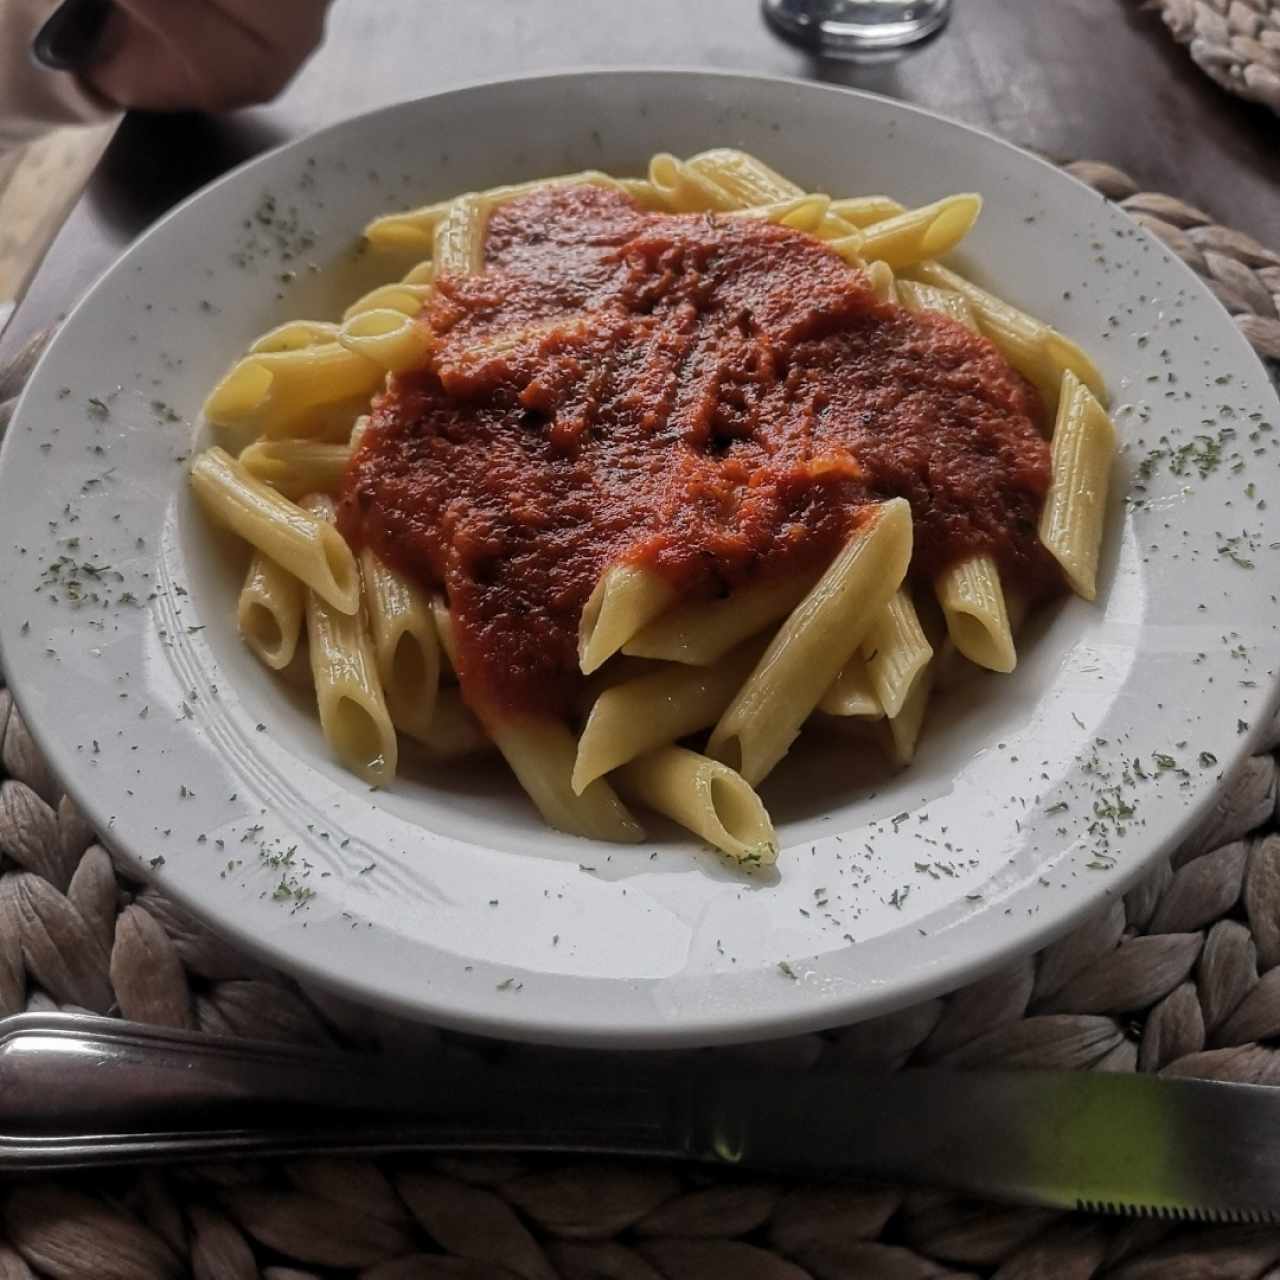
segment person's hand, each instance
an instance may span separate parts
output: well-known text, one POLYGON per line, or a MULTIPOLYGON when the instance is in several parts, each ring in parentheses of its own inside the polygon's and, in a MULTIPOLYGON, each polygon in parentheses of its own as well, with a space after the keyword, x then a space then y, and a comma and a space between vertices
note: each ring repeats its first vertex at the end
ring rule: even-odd
POLYGON ((116 8, 108 24, 101 58, 81 75, 90 88, 116 106, 134 109, 220 111, 266 101, 279 93, 322 40, 328 0, 115 0, 116 8))

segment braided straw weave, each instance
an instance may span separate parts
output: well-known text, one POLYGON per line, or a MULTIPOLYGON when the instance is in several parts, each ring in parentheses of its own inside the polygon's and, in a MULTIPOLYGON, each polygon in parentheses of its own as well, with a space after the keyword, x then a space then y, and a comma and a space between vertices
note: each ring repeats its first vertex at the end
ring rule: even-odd
POLYGON ((1262 103, 1280 115, 1280 6, 1273 0, 1147 0, 1142 7, 1157 10, 1177 41, 1187 46, 1194 62, 1222 87, 1249 100, 1262 103))
MULTIPOLYGON (((0 1189, 0 1280, 141 1280, 189 1276, 199 1280, 644 1280, 914 1280, 961 1276, 1058 1280, 1280 1279, 1280 1228, 1131 1222, 983 1204, 932 1191, 784 1182, 653 1164, 491 1157, 251 1162, 13 1182, 0 1189)), ((720 1052, 770 1067, 838 1063, 865 1070, 928 1063, 948 1066, 1136 1071, 1280 1085, 1280 980, 1280 832, 1276 826, 1278 762, 1265 752, 1246 761, 1200 829, 1140 884, 1060 941, 946 998, 842 1030, 720 1052)), ((0 1013, 69 1007, 204 1031, 376 1052, 520 1057, 549 1051, 449 1037, 300 987, 235 950, 112 859, 60 789, 0 682, 0 1013)), ((1209 282, 1260 353, 1280 360, 1280 257, 1168 195, 1145 193, 1109 166, 1080 162, 1067 168, 1122 204, 1209 282)), ((34 357, 33 350, 0 377, 0 403, 16 392, 34 357)), ((1280 747, 1280 720, 1261 748, 1280 747)))

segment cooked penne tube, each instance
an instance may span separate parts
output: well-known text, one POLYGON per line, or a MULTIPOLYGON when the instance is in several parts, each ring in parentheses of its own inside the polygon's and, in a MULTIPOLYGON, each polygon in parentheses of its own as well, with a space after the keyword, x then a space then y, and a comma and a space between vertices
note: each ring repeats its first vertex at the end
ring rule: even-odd
POLYGON ((901 278, 897 283, 898 299, 903 306, 914 313, 930 311, 946 315, 974 332, 980 332, 973 310, 966 298, 956 291, 901 278))
POLYGON ((620 189, 630 196, 646 211, 662 211, 666 209, 666 205, 661 195, 646 178, 632 178, 624 177, 616 180, 620 189))
MULTIPOLYGON (((687 162, 689 169, 711 182, 742 209, 760 206, 775 206, 783 202, 797 200, 829 199, 811 195, 795 183, 779 174, 754 155, 737 149, 717 148, 697 154, 687 162)), ((826 238, 855 234, 856 228, 837 215, 827 211, 825 205, 813 228, 803 226, 798 229, 812 230, 826 238)))
POLYGON ((415 741, 420 744, 429 758, 436 762, 443 763, 496 752, 498 748, 463 701, 459 689, 455 686, 442 688, 438 691, 430 723, 423 732, 414 735, 415 741))
POLYGON ((445 217, 450 203, 446 199, 405 212, 382 215, 367 224, 363 233, 365 240, 375 248, 386 251, 429 253, 433 251, 435 226, 445 217))
POLYGON ((714 183, 736 201, 739 207, 770 204, 804 195, 804 189, 778 173, 756 157, 746 152, 730 148, 714 148, 691 157, 687 163, 689 168, 714 183))
POLYGON ((918 618, 909 589, 904 586, 898 590, 886 606, 876 616, 859 649, 859 655, 865 664, 869 681, 886 716, 892 718, 898 715, 918 677, 930 661, 933 651, 918 618))
POLYGON ((249 473, 294 501, 310 493, 334 494, 338 490, 353 452, 350 444, 328 443, 311 440, 282 439, 278 440, 260 440, 242 450, 237 460, 249 473))
POLYGON ((906 212, 906 206, 888 196, 878 195, 869 195, 859 197, 845 198, 833 200, 829 211, 856 228, 865 228, 906 212))
POLYGON ((905 577, 913 548, 911 508, 906 499, 897 498, 873 508, 815 586, 787 618, 745 684, 716 725, 709 741, 707 753, 737 769, 750 784, 757 785, 787 752, 802 725, 860 643, 880 609, 886 605, 905 577))
POLYGON ((440 646, 441 655, 444 660, 442 675, 446 672, 455 676, 457 671, 457 655, 455 635, 452 621, 447 602, 442 595, 432 593, 429 603, 440 646))
POLYGON ((685 162, 668 153, 657 153, 651 158, 647 179, 668 210, 675 212, 719 211, 727 212, 744 207, 744 202, 731 195, 710 178, 700 173, 685 162))
POLYGON ((883 718, 885 713, 872 685, 866 664, 859 654, 855 654, 845 664, 818 704, 818 710, 828 715, 846 718, 877 720, 883 718))
POLYGON ((193 491, 208 514, 306 584, 342 614, 356 614, 359 604, 359 577, 354 558, 344 539, 332 525, 288 500, 255 477, 218 446, 199 455, 193 465, 190 478, 193 491))
POLYGON ((578 743, 571 784, 580 793, 589 783, 637 756, 715 724, 757 662, 764 648, 764 641, 753 640, 709 667, 672 666, 626 681, 602 692, 593 704, 578 743))
POLYGON ((678 746, 666 746, 633 760, 617 772, 618 788, 629 801, 649 808, 677 822, 735 860, 749 866, 770 865, 777 861, 777 839, 769 816, 757 793, 739 774, 720 762, 678 746))
POLYGON ((379 308, 361 312, 344 322, 339 333, 339 341, 344 347, 370 359, 388 372, 403 372, 424 365, 432 343, 432 331, 415 317, 389 308, 379 308))
POLYGON ((978 555, 956 562, 939 574, 934 584, 935 594, 943 611, 949 636, 959 651, 973 662, 988 669, 1005 673, 1013 671, 1016 665, 1016 654, 1006 602, 997 565, 990 555, 978 555))
MULTIPOLYGON (((344 323, 365 312, 384 309, 394 310, 408 316, 417 316, 434 291, 430 283, 394 282, 376 287, 347 307, 343 314, 344 323)), ((432 269, 429 262, 426 269, 432 269)))
POLYGON ((733 212, 730 216, 757 218, 811 233, 815 232, 825 218, 830 201, 828 196, 817 194, 807 194, 770 204, 750 206, 733 212))
POLYGON ((376 362, 335 342, 249 354, 232 367, 211 393, 204 406, 205 415, 215 424, 230 426, 255 426, 269 436, 287 435, 317 409, 359 396, 368 396, 382 384, 386 372, 376 362))
POLYGON ((430 285, 434 283, 435 269, 433 261, 428 258, 416 264, 404 275, 400 283, 407 286, 422 285, 430 285))
POLYGON ((901 767, 908 765, 913 759, 934 683, 934 664, 928 663, 913 683, 909 695, 897 714, 886 721, 890 754, 895 764, 901 767))
POLYGON ((884 303, 899 303, 899 296, 893 271, 885 262, 877 260, 867 265, 866 273, 872 289, 877 301, 884 303))
MULTIPOLYGON (((327 741, 346 766, 372 785, 382 785, 394 779, 397 762, 397 740, 378 676, 376 656, 363 611, 340 612, 313 589, 307 594, 306 617, 310 656, 320 721, 327 741)), ((312 495, 304 501, 304 512, 325 525, 332 520, 333 504, 327 497, 312 495)))
POLYGON ((237 617, 240 632, 246 643, 265 665, 274 670, 282 670, 290 664, 297 650, 303 622, 305 589, 300 581, 261 552, 254 551, 238 600, 237 617))
POLYGON ((616 655, 583 681, 574 701, 574 715, 585 722, 598 699, 609 690, 645 676, 653 675, 658 671, 670 669, 670 665, 652 660, 621 655, 616 655))
POLYGON ((1079 346, 1062 334, 936 262, 927 261, 915 264, 911 274, 922 282, 950 289, 962 295, 970 303, 982 332, 995 343, 1011 364, 1040 390, 1050 414, 1055 413, 1062 373, 1069 368, 1089 388, 1104 407, 1107 403, 1105 386, 1097 368, 1079 346))
POLYGON ((366 548, 359 557, 367 612, 379 675, 394 726, 424 742, 430 733, 439 680, 440 646, 427 594, 366 548))
MULTIPOLYGON (((366 240, 376 248, 395 251, 433 252, 435 228, 448 216, 453 200, 442 200, 408 211, 380 216, 366 225, 363 233, 366 240)), ((635 180, 618 180, 600 171, 587 170, 577 173, 498 186, 475 194, 482 198, 492 207, 545 187, 560 185, 583 184, 629 189, 624 184, 635 180)))
POLYGON ((655 571, 636 565, 622 564, 608 569, 602 574, 584 608, 579 625, 579 658, 581 671, 588 675, 632 639, 644 626, 665 611, 676 596, 672 586, 655 571))
POLYGON ((252 343, 249 349, 249 354, 262 354, 298 350, 337 342, 338 326, 331 323, 299 319, 286 322, 262 335, 252 343))
MULTIPOLYGON (((942 255, 952 250, 969 231, 980 214, 982 198, 973 192, 946 197, 929 205, 911 209, 887 219, 875 222, 859 232, 858 254, 869 260, 880 259, 897 271, 926 259, 942 255)), ((832 247, 840 249, 840 242, 832 242, 832 247)))
POLYGON ((1115 430, 1109 417, 1087 387, 1069 369, 1063 373, 1058 411, 1052 442, 1051 483, 1043 505, 1039 529, 1041 542, 1060 564, 1073 590, 1090 602, 1096 598, 1096 573, 1105 517, 1110 471, 1115 450, 1115 430))
POLYGON ((475 193, 459 196, 450 202, 445 214, 434 225, 432 256, 436 275, 461 274, 477 274, 483 267, 485 234, 490 205, 486 197, 475 193))
POLYGON ((485 727, 531 800, 549 825, 568 833, 611 842, 636 843, 644 833, 605 779, 598 778, 577 795, 572 788, 571 779, 576 753, 576 741, 566 725, 550 718, 523 715, 486 722, 485 727))
POLYGON ((708 601, 695 601, 678 606, 659 616, 623 645, 623 654, 702 666, 711 664, 747 639, 787 614, 807 595, 822 574, 813 571, 790 575, 740 588, 723 599, 708 601))

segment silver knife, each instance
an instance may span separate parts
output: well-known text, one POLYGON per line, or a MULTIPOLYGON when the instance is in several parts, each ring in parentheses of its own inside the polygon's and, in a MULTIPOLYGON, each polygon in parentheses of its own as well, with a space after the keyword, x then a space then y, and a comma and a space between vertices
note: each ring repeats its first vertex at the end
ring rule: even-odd
POLYGON ((25 1014, 0 1020, 0 1171, 244 1155, 514 1150, 660 1157, 794 1174, 849 1176, 946 1188, 975 1196, 1068 1210, 1235 1222, 1280 1222, 1280 1088, 1115 1074, 914 1070, 873 1077, 832 1069, 797 1073, 751 1070, 702 1054, 681 1065, 651 1065, 640 1053, 567 1055, 552 1066, 486 1065, 440 1053, 415 1064, 195 1034, 85 1015, 25 1014))

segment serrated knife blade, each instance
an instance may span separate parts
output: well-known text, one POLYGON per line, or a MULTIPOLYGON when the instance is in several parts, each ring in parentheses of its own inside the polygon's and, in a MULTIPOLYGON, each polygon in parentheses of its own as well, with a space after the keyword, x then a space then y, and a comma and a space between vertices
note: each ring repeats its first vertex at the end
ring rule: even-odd
POLYGON ((1062 1209, 1205 1221, 1280 1222, 1280 1090, 1264 1086, 1122 1074, 911 1070, 880 1078, 822 1073, 794 1079, 762 1100, 759 1082, 724 1081, 711 1110, 710 1144, 719 1160, 783 1169, 830 1170, 948 1188, 976 1196, 1062 1209))

